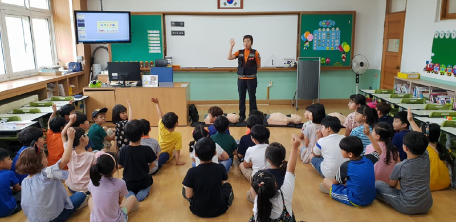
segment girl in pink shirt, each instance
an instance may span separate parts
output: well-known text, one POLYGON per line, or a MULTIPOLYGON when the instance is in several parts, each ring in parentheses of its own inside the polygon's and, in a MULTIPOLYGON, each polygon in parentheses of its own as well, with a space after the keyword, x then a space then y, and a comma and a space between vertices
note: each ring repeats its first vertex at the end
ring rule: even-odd
POLYGON ((123 198, 129 193, 124 180, 112 177, 113 173, 117 171, 118 166, 115 154, 110 152, 106 153, 100 150, 97 154, 98 157, 95 165, 90 168, 90 178, 91 180, 88 187, 92 196, 88 202, 91 213, 90 218, 90 222, 100 222, 104 221, 117 222, 121 222, 128 221, 128 213, 137 210, 139 207, 139 203, 135 195, 132 195, 127 198, 123 198))
MULTIPOLYGON (((67 164, 69 173, 68 178, 65 182, 67 186, 69 191, 73 194, 78 191, 79 192, 84 192, 88 195, 88 186, 90 179, 89 171, 91 166, 96 163, 95 154, 91 152, 87 152, 85 148, 89 142, 89 137, 85 134, 85 130, 78 127, 74 127, 75 133, 75 137, 72 146, 74 148, 72 151, 70 160, 67 164)), ((65 132, 70 124, 70 123, 64 128, 65 132)))
MULTIPOLYGON (((394 168, 395 164, 400 162, 398 151, 396 147, 392 145, 391 141, 393 134, 393 129, 388 123, 384 122, 379 122, 381 123, 377 123, 372 131, 372 135, 376 140, 382 150, 379 161, 375 163, 374 168, 375 175, 375 179, 389 183, 390 179, 390 175, 394 168)), ((375 150, 371 144, 366 146, 365 155, 370 154, 375 150)))

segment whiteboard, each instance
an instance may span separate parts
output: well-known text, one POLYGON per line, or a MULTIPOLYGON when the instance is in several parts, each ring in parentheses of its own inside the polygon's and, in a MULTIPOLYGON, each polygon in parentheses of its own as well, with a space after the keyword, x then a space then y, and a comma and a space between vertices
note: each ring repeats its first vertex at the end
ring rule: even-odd
POLYGON ((285 59, 296 59, 298 34, 298 15, 192 15, 165 15, 166 33, 166 52, 167 56, 172 56, 174 64, 184 67, 237 67, 237 60, 227 60, 230 44, 229 39, 234 37, 236 44, 233 49, 233 53, 243 48, 243 35, 252 35, 254 40, 252 48, 257 50, 260 54, 262 62, 262 67, 284 66, 283 65, 285 59), (171 21, 183 21, 186 27, 171 27, 171 21), (172 36, 170 31, 184 31, 186 36, 172 36))

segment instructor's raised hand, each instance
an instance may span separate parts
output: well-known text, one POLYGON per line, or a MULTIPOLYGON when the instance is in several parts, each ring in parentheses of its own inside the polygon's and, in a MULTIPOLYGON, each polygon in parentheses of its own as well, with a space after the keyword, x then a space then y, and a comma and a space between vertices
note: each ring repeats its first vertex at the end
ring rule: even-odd
POLYGON ((235 43, 235 40, 232 38, 229 40, 230 42, 231 47, 234 47, 235 43))

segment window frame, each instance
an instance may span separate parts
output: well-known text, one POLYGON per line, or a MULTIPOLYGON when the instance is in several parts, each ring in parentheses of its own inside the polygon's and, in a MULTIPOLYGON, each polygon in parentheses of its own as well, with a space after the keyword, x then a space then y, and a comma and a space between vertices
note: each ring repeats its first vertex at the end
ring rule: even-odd
POLYGON ((456 19, 456 13, 449 13, 449 0, 442 0, 441 2, 440 19, 443 20, 447 20, 456 19))
MULTIPOLYGON (((36 75, 39 71, 36 55, 35 40, 33 29, 33 19, 47 19, 49 27, 50 41, 51 51, 53 63, 57 62, 57 57, 55 40, 54 23, 53 24, 52 6, 48 0, 49 10, 34 8, 30 8, 3 3, 0 1, 0 28, 1 40, 3 48, 3 53, 5 68, 5 74, 0 74, 0 82, 36 75), (29 18, 33 52, 33 56, 35 64, 35 68, 30 70, 23 71, 17 72, 13 72, 10 54, 10 50, 8 38, 7 34, 6 19, 7 16, 16 16, 20 17, 25 16, 29 18)), ((27 7, 29 6, 30 0, 26 0, 27 7)))

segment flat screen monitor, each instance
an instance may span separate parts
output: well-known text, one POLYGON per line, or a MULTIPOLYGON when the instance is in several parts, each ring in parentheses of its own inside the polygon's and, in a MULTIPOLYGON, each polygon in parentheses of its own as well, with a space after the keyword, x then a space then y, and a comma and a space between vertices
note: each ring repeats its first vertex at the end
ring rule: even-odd
POLYGON ((75 11, 74 14, 76 43, 92 44, 97 43, 131 43, 131 37, 130 12, 122 11, 75 11))
POLYGON ((141 81, 140 68, 140 63, 138 62, 108 62, 108 67, 109 81, 122 81, 124 86, 125 85, 125 81, 141 81))

